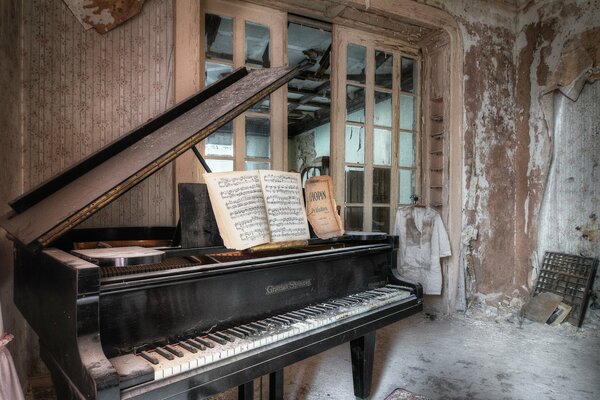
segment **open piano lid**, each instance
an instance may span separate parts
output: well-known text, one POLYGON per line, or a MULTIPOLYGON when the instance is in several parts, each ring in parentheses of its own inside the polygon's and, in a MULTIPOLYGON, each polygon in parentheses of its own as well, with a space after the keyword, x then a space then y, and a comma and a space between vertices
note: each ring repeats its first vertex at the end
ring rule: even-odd
POLYGON ((293 78, 297 71, 297 67, 280 67, 248 71, 243 67, 128 133, 59 174, 12 201, 10 205, 13 210, 2 218, 0 224, 12 238, 26 245, 47 245, 110 203, 140 182, 167 164, 266 96, 293 78))

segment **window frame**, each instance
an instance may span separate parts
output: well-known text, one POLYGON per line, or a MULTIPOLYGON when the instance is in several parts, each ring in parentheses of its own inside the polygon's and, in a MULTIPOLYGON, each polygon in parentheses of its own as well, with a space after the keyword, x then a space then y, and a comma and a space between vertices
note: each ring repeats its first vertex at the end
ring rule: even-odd
MULTIPOLYGON (((415 156, 415 194, 421 194, 423 169, 421 152, 422 144, 421 109, 422 87, 421 81, 422 59, 420 51, 399 40, 334 24, 333 37, 334 49, 333 56, 338 72, 332 74, 332 103, 334 104, 332 116, 332 151, 333 165, 332 172, 337 201, 341 208, 341 215, 345 217, 346 207, 359 206, 363 207, 363 230, 372 232, 373 214, 373 132, 378 126, 374 124, 373 114, 375 103, 373 94, 377 88, 374 83, 374 55, 376 50, 394 54, 393 81, 399 82, 402 56, 409 57, 415 60, 417 67, 417 77, 415 81, 415 131, 414 129, 416 147, 415 156), (365 147, 363 199, 363 203, 345 203, 345 168, 350 164, 345 162, 346 108, 346 88, 349 83, 346 77, 347 63, 347 43, 351 43, 366 47, 366 70, 365 95, 366 110, 365 121, 365 147)), ((400 130, 397 111, 399 107, 400 95, 400 88, 397 84, 392 90, 392 151, 389 226, 391 232, 397 209, 407 204, 399 204, 399 170, 405 168, 399 167, 399 133, 407 130, 400 130)), ((349 82, 352 86, 360 86, 353 82, 349 82)))

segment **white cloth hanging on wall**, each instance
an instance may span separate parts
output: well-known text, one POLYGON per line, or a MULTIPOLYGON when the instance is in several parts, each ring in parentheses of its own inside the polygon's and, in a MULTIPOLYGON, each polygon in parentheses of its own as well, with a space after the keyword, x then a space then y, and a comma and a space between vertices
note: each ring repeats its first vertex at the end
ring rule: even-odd
POLYGON ((24 398, 18 377, 15 370, 13 360, 7 347, 6 344, 11 341, 12 335, 5 334, 4 330, 2 317, 1 304, 0 305, 0 400, 23 400, 24 398))
POLYGON ((424 294, 435 295, 440 295, 442 288, 442 278, 440 258, 452 255, 447 233, 439 213, 431 207, 420 207, 410 206, 398 209, 395 221, 394 234, 399 236, 398 267, 399 273, 405 277, 423 284, 424 294))

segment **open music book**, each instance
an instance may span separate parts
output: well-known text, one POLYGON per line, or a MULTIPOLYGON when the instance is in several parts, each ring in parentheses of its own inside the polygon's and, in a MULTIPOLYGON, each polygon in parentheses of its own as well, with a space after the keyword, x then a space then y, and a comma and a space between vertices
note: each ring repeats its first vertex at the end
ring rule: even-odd
POLYGON ((309 239, 310 235, 303 200, 300 174, 280 171, 266 170, 206 173, 204 177, 219 230, 225 246, 232 249, 241 250, 266 243, 292 241, 309 239))

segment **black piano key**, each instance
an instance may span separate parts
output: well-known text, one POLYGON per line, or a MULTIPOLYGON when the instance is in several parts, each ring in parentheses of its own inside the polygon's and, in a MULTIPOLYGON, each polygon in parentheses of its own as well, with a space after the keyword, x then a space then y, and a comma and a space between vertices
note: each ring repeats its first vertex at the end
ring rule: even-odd
POLYGON ((290 324, 290 320, 286 319, 285 317, 279 316, 275 316, 270 319, 272 319, 279 322, 280 323, 284 325, 288 325, 290 324))
POLYGON ((323 303, 325 306, 329 307, 333 310, 335 310, 339 309, 340 306, 330 301, 323 303))
POLYGON ((287 318, 293 321, 293 323, 300 322, 304 319, 299 317, 298 316, 291 313, 288 313, 283 316, 283 317, 287 318))
POLYGON ((245 338, 247 335, 247 334, 240 330, 236 328, 231 328, 225 331, 225 332, 230 335, 237 337, 241 339, 245 338))
POLYGON ((321 306, 328 309, 330 311, 334 311, 338 309, 339 308, 335 306, 328 303, 322 303, 321 306))
POLYGON ((307 310, 316 314, 316 315, 320 315, 325 311, 316 308, 313 306, 308 306, 310 307, 306 307, 306 311, 307 310))
POLYGON ((170 345, 165 345, 164 347, 165 349, 178 357, 183 357, 183 352, 180 350, 170 345))
POLYGON ((203 351, 206 350, 206 346, 193 339, 188 339, 187 342, 188 343, 199 350, 203 351))
POLYGON ((251 327, 255 329, 257 334, 258 333, 263 332, 268 330, 268 328, 256 322, 252 322, 245 326, 251 327))
POLYGON ((196 337, 195 340, 199 343, 209 348, 214 348, 215 346, 216 345, 212 342, 201 337, 196 337))
POLYGON ((197 353, 198 351, 198 349, 186 342, 183 341, 178 343, 179 345, 179 346, 192 353, 197 353))
POLYGON ((265 322, 261 321, 255 321, 251 323, 258 326, 259 326, 265 329, 267 329, 269 328, 269 324, 265 322))
POLYGON ((313 306, 313 308, 317 309, 324 313, 329 311, 331 310, 323 305, 320 304, 318 305, 313 306))
POLYGON ((224 345, 228 343, 229 342, 225 339, 216 334, 209 334, 208 333, 207 338, 219 344, 224 345))
POLYGON ((233 336, 229 334, 225 331, 220 331, 222 332, 215 332, 214 334, 220 337, 221 337, 229 342, 233 343, 236 339, 235 336, 233 336))
POLYGON ((156 365, 160 362, 159 361, 157 358, 145 351, 143 351, 139 353, 138 354, 149 362, 155 365, 156 365))
POLYGON ((306 317, 313 317, 318 315, 318 314, 312 311, 305 309, 301 309, 303 310, 298 310, 298 314, 299 313, 306 315, 308 316, 306 317))
POLYGON ((245 326, 239 326, 235 328, 237 330, 242 332, 247 336, 255 334, 257 332, 254 328, 248 327, 244 325, 245 326))
POLYGON ((154 349, 156 353, 160 355, 168 360, 173 360, 175 357, 172 353, 160 347, 158 347, 154 349))
POLYGON ((276 327, 279 328, 283 326, 285 324, 281 322, 276 320, 272 317, 265 319, 264 321, 271 325, 276 327))
POLYGON ((290 312, 286 315, 289 315, 298 319, 301 321, 305 320, 308 317, 305 315, 301 314, 296 311, 291 311, 293 312, 290 312))

